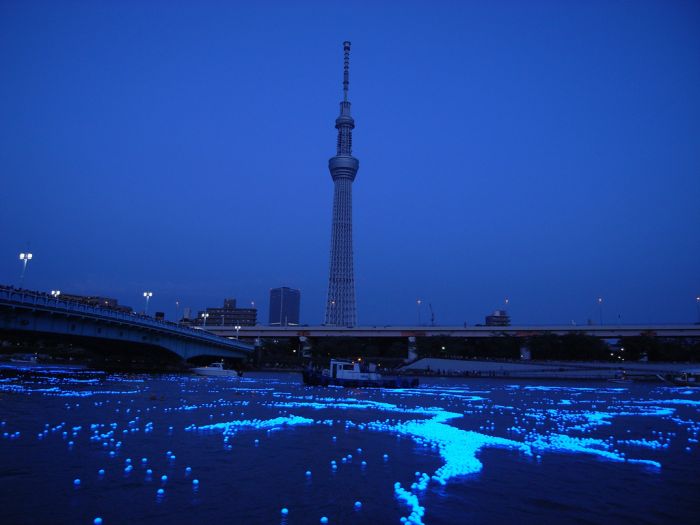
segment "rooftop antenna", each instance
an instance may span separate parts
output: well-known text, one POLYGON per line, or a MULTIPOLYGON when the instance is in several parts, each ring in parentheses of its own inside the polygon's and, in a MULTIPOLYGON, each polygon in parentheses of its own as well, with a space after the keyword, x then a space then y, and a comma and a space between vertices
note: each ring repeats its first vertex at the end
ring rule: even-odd
POLYGON ((344 50, 344 76, 343 83, 344 97, 344 101, 348 101, 349 77, 349 58, 351 42, 346 40, 343 44, 344 50))

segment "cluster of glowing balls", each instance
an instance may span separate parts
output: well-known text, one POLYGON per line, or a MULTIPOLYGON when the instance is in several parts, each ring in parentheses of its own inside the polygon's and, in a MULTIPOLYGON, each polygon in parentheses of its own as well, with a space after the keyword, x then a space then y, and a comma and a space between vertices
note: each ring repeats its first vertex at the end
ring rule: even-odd
MULTIPOLYGON (((231 450, 233 437, 243 432, 277 432, 314 426, 334 428, 329 442, 338 443, 338 431, 388 434, 407 438, 439 457, 441 465, 432 472, 415 471, 415 479, 393 482, 393 494, 406 510, 401 523, 423 524, 431 485, 442 486, 478 474, 484 467, 479 457, 485 448, 507 449, 531 461, 552 452, 583 454, 607 461, 624 462, 660 470, 659 456, 677 440, 685 439, 685 450, 689 451, 698 445, 700 423, 693 418, 679 419, 677 407, 697 410, 700 406, 693 390, 679 391, 674 398, 633 399, 622 402, 612 399, 625 393, 621 388, 584 388, 578 387, 499 385, 498 390, 510 394, 512 403, 498 404, 491 399, 492 390, 475 391, 465 387, 427 387, 389 391, 379 390, 360 396, 352 391, 308 388, 283 382, 246 380, 234 384, 207 380, 208 393, 219 395, 218 399, 196 402, 186 396, 188 387, 194 392, 201 383, 172 376, 172 380, 184 383, 182 398, 166 406, 134 409, 117 401, 113 406, 119 420, 80 425, 64 422, 44 423, 35 434, 40 441, 59 435, 73 449, 86 443, 99 448, 106 459, 118 458, 123 443, 135 436, 161 432, 171 436, 181 430, 196 434, 221 433, 226 449, 231 450), (677 426, 674 430, 655 429, 644 435, 599 435, 618 419, 627 417, 653 418, 677 426), (162 416, 188 418, 186 426, 175 426, 175 419, 160 428, 155 422, 162 416), (536 402, 523 404, 521 396, 536 396, 536 402), (250 410, 260 417, 245 417, 237 410, 250 410), (231 393, 246 398, 231 399, 231 393)), ((110 397, 122 398, 148 389, 147 381, 115 375, 100 379, 76 377, 21 381, 1 379, 0 392, 77 399, 66 403, 66 412, 80 412, 78 400, 98 396, 95 407, 108 407, 110 397), (113 389, 119 382, 128 386, 120 390, 113 389), (103 382, 111 388, 100 389, 103 382)), ((388 453, 366 458, 362 448, 350 448, 327 463, 334 476, 340 476, 345 468, 373 469, 379 458, 391 468, 388 453)), ((152 462, 140 453, 136 462, 127 457, 122 466, 114 468, 126 476, 145 471, 147 481, 154 475, 152 462)), ((160 487, 156 489, 156 501, 171 498, 178 478, 159 473, 160 487)), ((21 440, 22 434, 1 421, 3 439, 21 440)), ((172 449, 154 458, 164 458, 169 468, 180 468, 172 449)), ((201 479, 190 477, 194 469, 187 465, 183 474, 196 492, 201 479)), ((72 479, 76 490, 90 484, 90 476, 72 479)), ((265 442, 254 434, 245 441, 263 449, 265 442)), ((316 483, 310 470, 302 471, 309 487, 316 483)), ((363 503, 355 499, 352 510, 363 510, 363 503)), ((281 507, 281 516, 290 515, 290 506, 281 507)), ((100 468, 97 475, 102 479, 108 470, 100 468)), ((322 516, 320 522, 329 523, 329 516, 322 516)))

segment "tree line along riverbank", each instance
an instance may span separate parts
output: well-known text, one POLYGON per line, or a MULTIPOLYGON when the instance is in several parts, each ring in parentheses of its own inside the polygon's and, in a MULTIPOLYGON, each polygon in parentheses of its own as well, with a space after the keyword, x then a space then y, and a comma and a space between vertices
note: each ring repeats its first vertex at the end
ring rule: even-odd
MULTIPOLYGON (((414 345, 405 338, 362 338, 338 337, 318 339, 278 338, 262 340, 254 352, 246 359, 225 359, 230 367, 250 370, 257 369, 298 369, 312 362, 322 366, 332 358, 359 359, 380 364, 383 368, 396 368, 405 364, 410 355, 411 359, 432 358, 467 360, 481 359, 488 360, 521 361, 525 354, 532 361, 593 362, 616 364, 639 362, 700 362, 700 341, 696 338, 662 338, 649 336, 629 337, 613 340, 605 340, 581 334, 554 335, 546 334, 529 337, 455 338, 441 337, 417 337, 414 345)), ((125 347, 121 344, 102 341, 93 344, 77 343, 58 339, 26 338, 15 336, 0 338, 0 359, 7 359, 14 354, 37 354, 50 361, 81 363, 100 368, 131 368, 147 370, 184 370, 220 359, 204 356, 185 363, 173 354, 156 347, 125 347)))

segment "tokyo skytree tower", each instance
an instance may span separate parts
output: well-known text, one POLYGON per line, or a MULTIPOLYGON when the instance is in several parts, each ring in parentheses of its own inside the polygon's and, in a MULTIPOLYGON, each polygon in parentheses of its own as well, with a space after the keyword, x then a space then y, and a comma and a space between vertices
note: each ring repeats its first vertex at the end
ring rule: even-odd
POLYGON ((355 326, 357 321, 356 313, 352 234, 352 185, 359 167, 359 162, 352 154, 352 131, 355 125, 350 112, 351 104, 348 99, 350 42, 346 41, 343 45, 344 49, 344 72, 343 85, 344 97, 340 105, 340 114, 334 123, 338 133, 336 155, 329 160, 329 168, 334 184, 334 192, 328 293, 325 314, 325 324, 339 326, 355 326))

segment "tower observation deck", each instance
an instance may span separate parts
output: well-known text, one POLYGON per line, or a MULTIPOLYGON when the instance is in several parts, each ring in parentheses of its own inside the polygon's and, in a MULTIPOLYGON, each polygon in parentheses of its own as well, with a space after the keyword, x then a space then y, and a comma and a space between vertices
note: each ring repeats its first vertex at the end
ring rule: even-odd
POLYGON ((352 185, 359 167, 359 162, 352 154, 352 131, 355 126, 350 110, 351 104, 348 99, 350 41, 343 42, 344 53, 343 100, 340 104, 340 114, 334 124, 338 131, 336 155, 329 160, 329 168, 334 184, 334 192, 331 239, 329 280, 328 293, 325 312, 325 324, 336 326, 353 326, 357 325, 353 257, 352 230, 352 185))

